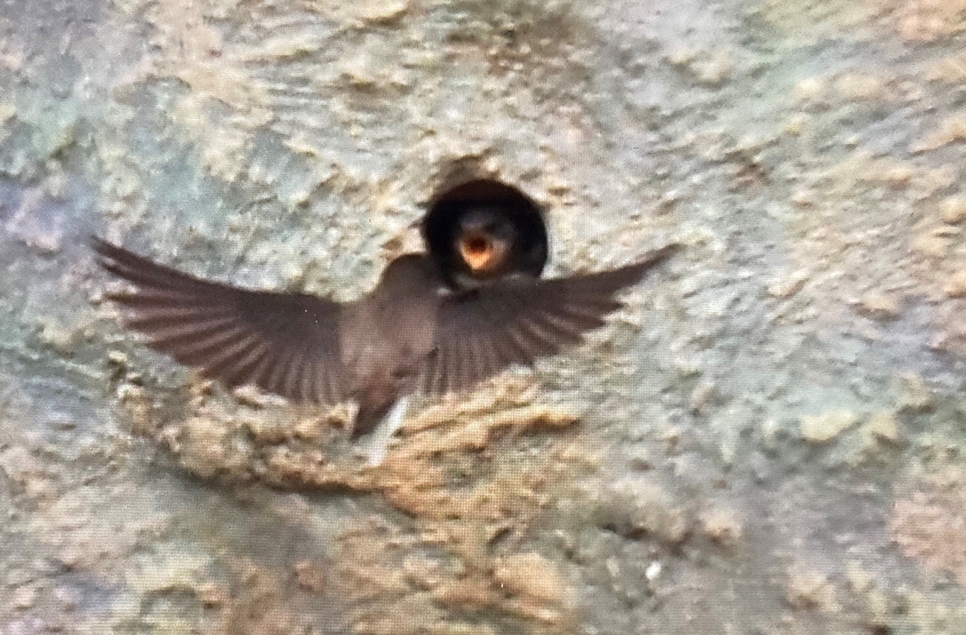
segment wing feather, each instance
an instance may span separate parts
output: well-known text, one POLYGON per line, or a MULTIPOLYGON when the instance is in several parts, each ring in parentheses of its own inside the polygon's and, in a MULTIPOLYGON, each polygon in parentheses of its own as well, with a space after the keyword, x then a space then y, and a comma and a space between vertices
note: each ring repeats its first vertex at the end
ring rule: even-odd
POLYGON ((220 378, 227 386, 232 387, 249 383, 254 370, 259 364, 263 363, 268 351, 265 344, 257 342, 232 357, 227 356, 210 364, 207 371, 211 376, 220 378))
POLYGON ((333 403, 346 399, 340 378, 344 372, 339 352, 338 329, 340 305, 332 300, 301 294, 254 291, 201 279, 154 262, 95 237, 91 242, 99 264, 106 270, 130 284, 132 289, 107 294, 122 310, 122 324, 147 336, 149 346, 185 364, 199 367, 203 375, 219 380, 230 386, 251 383, 291 399, 333 403))
POLYGON ((643 261, 613 270, 559 279, 508 278, 479 288, 455 293, 442 299, 437 321, 437 353, 428 360, 423 386, 427 392, 436 393, 465 389, 477 382, 499 373, 512 364, 531 365, 540 357, 556 354, 581 343, 588 332, 605 324, 605 317, 623 305, 615 296, 623 289, 640 281, 650 269, 677 251, 678 245, 670 245, 654 252, 643 261))

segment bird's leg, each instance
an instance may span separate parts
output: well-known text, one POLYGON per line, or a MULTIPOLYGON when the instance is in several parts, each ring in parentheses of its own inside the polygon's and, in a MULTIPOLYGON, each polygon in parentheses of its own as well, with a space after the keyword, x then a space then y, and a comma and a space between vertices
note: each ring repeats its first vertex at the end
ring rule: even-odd
POLYGON ((405 416, 408 404, 408 397, 404 397, 396 401, 387 414, 367 438, 362 439, 357 448, 359 455, 366 459, 368 464, 374 466, 380 465, 385 458, 389 444, 396 431, 400 428, 405 416))

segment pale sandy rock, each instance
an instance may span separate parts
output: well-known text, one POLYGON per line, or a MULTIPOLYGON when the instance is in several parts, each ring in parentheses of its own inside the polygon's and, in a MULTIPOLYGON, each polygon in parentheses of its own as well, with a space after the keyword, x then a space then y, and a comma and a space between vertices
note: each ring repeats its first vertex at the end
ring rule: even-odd
POLYGON ((940 212, 943 222, 952 224, 959 223, 966 218, 966 197, 949 197, 941 201, 940 206, 940 212))
POLYGON ((857 423, 859 417, 855 412, 847 410, 836 410, 824 412, 818 415, 803 415, 800 419, 800 432, 803 439, 814 444, 822 444, 830 442, 857 423))

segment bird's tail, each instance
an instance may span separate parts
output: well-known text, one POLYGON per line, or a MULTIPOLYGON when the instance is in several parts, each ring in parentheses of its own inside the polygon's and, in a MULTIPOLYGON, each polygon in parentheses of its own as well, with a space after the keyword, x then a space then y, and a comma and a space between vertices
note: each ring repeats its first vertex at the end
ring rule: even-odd
POLYGON ((382 463, 388 451, 389 446, 395 433, 402 424, 407 408, 408 398, 403 397, 388 408, 384 409, 382 416, 371 415, 367 411, 366 416, 375 416, 376 424, 370 424, 371 433, 357 444, 357 449, 370 465, 378 465, 382 463))
POLYGON ((359 403, 359 407, 353 425, 351 436, 352 439, 356 439, 361 436, 370 434, 387 414, 394 403, 381 404, 367 403, 364 401, 359 403))

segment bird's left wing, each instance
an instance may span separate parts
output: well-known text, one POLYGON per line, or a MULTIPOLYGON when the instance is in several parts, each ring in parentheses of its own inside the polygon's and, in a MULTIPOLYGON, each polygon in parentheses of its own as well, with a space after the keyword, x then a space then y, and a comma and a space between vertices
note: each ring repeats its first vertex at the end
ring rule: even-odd
POLYGON ((338 322, 340 305, 334 301, 303 294, 253 291, 201 279, 158 264, 98 238, 92 238, 92 246, 102 267, 131 284, 134 289, 107 294, 109 298, 121 306, 124 325, 147 336, 150 346, 182 363, 200 368, 203 375, 220 380, 230 387, 245 384, 254 384, 266 390, 294 400, 333 404, 346 398, 345 378, 338 347, 338 322))
POLYGON ((677 249, 679 245, 670 245, 654 252, 643 261, 613 270, 558 279, 512 278, 472 290, 455 293, 444 298, 439 310, 436 328, 436 352, 429 358, 423 380, 423 389, 429 393, 442 393, 466 389, 477 382, 497 374, 512 364, 531 365, 537 358, 555 354, 582 342, 587 332, 604 324, 604 318, 623 304, 615 296, 620 290, 640 281, 649 270, 677 249))

